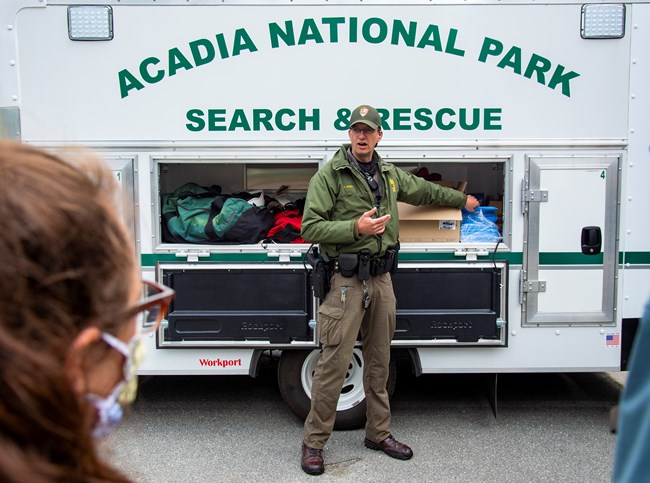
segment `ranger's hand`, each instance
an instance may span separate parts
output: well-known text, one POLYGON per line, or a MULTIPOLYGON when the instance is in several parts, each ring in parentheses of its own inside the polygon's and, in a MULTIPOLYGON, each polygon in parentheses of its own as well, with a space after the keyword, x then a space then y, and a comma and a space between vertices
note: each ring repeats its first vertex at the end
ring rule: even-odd
POLYGON ((385 225, 391 217, 387 215, 377 218, 372 217, 378 209, 374 208, 369 211, 365 212, 359 219, 357 223, 358 225, 358 230, 359 234, 363 234, 374 235, 383 233, 385 229, 385 225))
POLYGON ((465 207, 468 211, 473 212, 474 212, 475 208, 479 206, 479 202, 478 201, 475 197, 471 195, 467 195, 467 197, 465 207))

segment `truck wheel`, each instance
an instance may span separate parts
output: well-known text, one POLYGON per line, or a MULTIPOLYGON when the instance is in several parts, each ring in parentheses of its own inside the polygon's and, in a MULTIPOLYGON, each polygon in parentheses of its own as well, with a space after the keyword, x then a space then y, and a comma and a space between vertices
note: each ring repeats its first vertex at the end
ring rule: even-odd
MULTIPOLYGON (((283 350, 278 367, 278 382, 280 391, 284 400, 294 414, 304 421, 309 413, 311 402, 311 393, 313 376, 317 363, 320 358, 320 350, 283 350)), ((364 426, 366 419, 366 404, 363 386, 363 359, 361 349, 355 347, 338 402, 334 430, 356 429, 364 426)), ((396 381, 396 369, 394 361, 391 357, 389 376, 387 386, 389 397, 393 394, 396 381)))

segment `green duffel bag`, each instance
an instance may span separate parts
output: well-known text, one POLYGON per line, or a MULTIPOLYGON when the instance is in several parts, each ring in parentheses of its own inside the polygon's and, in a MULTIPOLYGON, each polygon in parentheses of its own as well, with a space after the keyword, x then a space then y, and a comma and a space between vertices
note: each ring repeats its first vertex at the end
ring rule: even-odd
POLYGON ((166 226, 165 241, 174 242, 205 243, 240 243, 245 244, 256 243, 262 240, 274 222, 274 216, 267 208, 254 206, 241 196, 250 196, 245 193, 235 196, 217 194, 217 190, 205 188, 190 183, 176 190, 171 196, 163 197, 162 206, 164 225, 166 226))

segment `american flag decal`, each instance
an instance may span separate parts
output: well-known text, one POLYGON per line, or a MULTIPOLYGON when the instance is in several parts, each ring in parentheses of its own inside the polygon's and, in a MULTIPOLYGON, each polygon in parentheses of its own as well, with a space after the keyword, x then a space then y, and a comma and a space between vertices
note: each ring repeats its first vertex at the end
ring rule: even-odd
POLYGON ((616 333, 612 333, 610 334, 606 334, 606 346, 619 346, 620 344, 620 334, 616 333))

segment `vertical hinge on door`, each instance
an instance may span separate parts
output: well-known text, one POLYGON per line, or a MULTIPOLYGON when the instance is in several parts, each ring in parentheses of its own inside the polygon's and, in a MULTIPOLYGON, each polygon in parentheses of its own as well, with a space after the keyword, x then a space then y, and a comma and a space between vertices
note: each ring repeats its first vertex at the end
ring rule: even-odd
POLYGON ((522 284, 522 291, 527 293, 530 292, 546 292, 546 281, 540 280, 525 280, 522 284))
POLYGON ((548 202, 548 190, 533 190, 529 189, 529 183, 528 179, 522 179, 522 194, 521 199, 522 213, 528 213, 528 203, 533 202, 548 202))
POLYGON ((520 276, 520 304, 524 304, 526 301, 528 293, 537 293, 546 292, 546 287, 547 281, 543 280, 527 280, 527 271, 521 271, 520 276))

